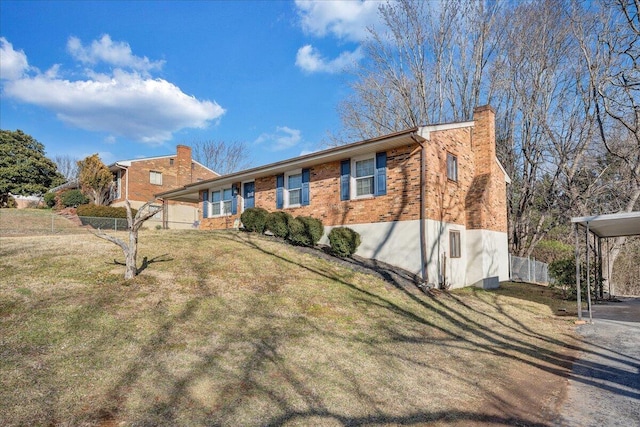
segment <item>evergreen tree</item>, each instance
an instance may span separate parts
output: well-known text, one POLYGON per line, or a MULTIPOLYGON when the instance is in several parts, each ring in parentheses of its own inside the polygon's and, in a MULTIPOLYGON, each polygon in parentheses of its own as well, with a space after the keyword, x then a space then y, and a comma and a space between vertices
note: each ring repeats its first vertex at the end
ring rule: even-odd
POLYGON ((64 183, 64 178, 57 170, 55 163, 45 156, 44 145, 29 135, 19 130, 14 131, 0 130, 0 206, 6 206, 8 201, 9 193, 16 195, 41 195, 51 188, 64 183))

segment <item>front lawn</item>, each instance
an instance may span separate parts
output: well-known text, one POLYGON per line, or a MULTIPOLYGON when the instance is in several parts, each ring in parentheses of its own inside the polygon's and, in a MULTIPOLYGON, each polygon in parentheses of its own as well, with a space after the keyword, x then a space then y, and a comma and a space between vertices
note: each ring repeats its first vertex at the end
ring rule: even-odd
POLYGON ((552 388, 545 397, 522 382, 536 375, 561 383, 570 366, 569 347, 574 341, 571 319, 555 317, 556 302, 538 286, 507 283, 500 291, 464 290, 430 296, 397 288, 371 275, 358 273, 268 238, 237 232, 141 231, 139 259, 147 257, 148 265, 132 283, 123 283, 122 252, 114 245, 87 234, 54 236, 0 237, 0 419, 3 425, 224 425, 232 426, 295 425, 496 425, 523 425, 546 422, 560 397, 552 388))

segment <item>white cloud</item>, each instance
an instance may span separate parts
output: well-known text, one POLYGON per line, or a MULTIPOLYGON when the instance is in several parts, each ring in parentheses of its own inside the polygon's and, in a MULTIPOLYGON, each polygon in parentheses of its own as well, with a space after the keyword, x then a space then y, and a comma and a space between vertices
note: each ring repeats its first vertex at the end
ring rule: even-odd
MULTIPOLYGON (((160 63, 133 56, 127 43, 113 43, 107 35, 99 41, 94 41, 91 48, 85 49, 80 42, 70 41, 72 47, 82 62, 98 60, 133 68, 131 72, 116 68, 108 74, 86 70, 86 79, 70 80, 60 77, 60 69, 56 65, 45 73, 25 74, 28 65, 22 64, 22 72, 18 74, 19 67, 13 66, 12 79, 5 80, 3 94, 22 102, 46 108, 54 112, 59 119, 75 127, 91 131, 107 132, 111 137, 118 136, 151 144, 159 144, 172 138, 173 133, 184 128, 205 128, 211 121, 221 117, 226 111, 215 102, 197 99, 182 92, 179 87, 163 79, 154 79, 146 75, 147 71, 159 67, 160 63)), ((10 44, 3 43, 3 53, 7 44, 10 58, 22 53, 26 64, 26 55, 21 52, 15 52, 10 44)))
POLYGON ((345 1, 319 1, 296 0, 296 5, 303 30, 308 33, 318 37, 324 37, 329 33, 337 38, 352 41, 363 41, 368 34, 367 27, 379 25, 378 9, 381 4, 381 0, 345 1))
POLYGON ((351 52, 346 51, 341 53, 337 58, 330 60, 325 59, 312 45, 306 45, 298 50, 296 57, 296 65, 306 72, 318 72, 337 73, 342 71, 346 68, 355 64, 361 60, 363 56, 360 46, 355 51, 351 52))
POLYGON ((134 70, 146 72, 156 69, 161 69, 165 61, 151 61, 146 57, 140 57, 133 55, 132 51, 128 43, 124 42, 113 42, 108 34, 102 36, 99 40, 92 41, 91 45, 87 47, 83 46, 82 42, 76 37, 70 37, 67 44, 67 50, 75 59, 85 64, 94 65, 100 62, 104 62, 112 66, 130 68, 134 70))
POLYGON ((301 140, 301 131, 284 126, 278 126, 275 133, 262 133, 255 141, 256 144, 261 144, 266 143, 270 144, 269 148, 273 151, 278 151, 290 148, 298 144, 301 140))
POLYGON ((26 73, 29 67, 26 55, 22 50, 18 51, 14 51, 12 44, 7 41, 5 37, 0 37, 0 79, 6 79, 11 80, 20 78, 26 73))

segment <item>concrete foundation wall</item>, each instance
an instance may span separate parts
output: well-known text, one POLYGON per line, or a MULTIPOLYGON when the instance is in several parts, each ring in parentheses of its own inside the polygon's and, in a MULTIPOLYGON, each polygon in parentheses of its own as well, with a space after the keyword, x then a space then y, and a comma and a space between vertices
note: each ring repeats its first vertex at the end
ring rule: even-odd
MULTIPOLYGON (((427 234, 427 263, 428 283, 433 286, 445 286, 449 288, 459 288, 473 285, 487 287, 497 286, 500 281, 508 280, 508 249, 506 233, 483 230, 467 230, 459 224, 428 220, 424 223, 427 234), (449 233, 452 229, 460 232, 461 254, 460 258, 451 258, 449 233)), ((357 251, 356 255, 381 261, 405 269, 421 277, 420 220, 364 224, 353 224, 348 227, 361 234, 361 244, 357 251)), ((325 227, 325 234, 320 243, 328 244, 328 235, 332 227, 325 227)))
POLYGON ((487 230, 469 230, 467 233, 467 251, 468 255, 467 272, 467 285, 471 285, 486 288, 490 288, 497 287, 498 281, 505 281, 509 279, 508 239, 506 233, 487 230))

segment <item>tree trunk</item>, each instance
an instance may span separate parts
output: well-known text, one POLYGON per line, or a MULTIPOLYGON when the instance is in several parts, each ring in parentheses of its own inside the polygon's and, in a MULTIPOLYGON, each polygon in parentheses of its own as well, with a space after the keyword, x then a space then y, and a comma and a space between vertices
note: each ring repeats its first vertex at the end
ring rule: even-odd
POLYGON ((129 240, 128 244, 120 239, 113 237, 102 232, 95 233, 96 236, 102 238, 118 245, 123 251, 125 258, 125 272, 124 277, 126 281, 132 279, 138 274, 137 263, 137 256, 138 234, 140 228, 144 222, 153 216, 157 212, 153 211, 142 212, 153 202, 148 202, 139 209, 135 217, 133 217, 130 204, 126 199, 125 204, 127 212, 127 220, 128 224, 129 240))

